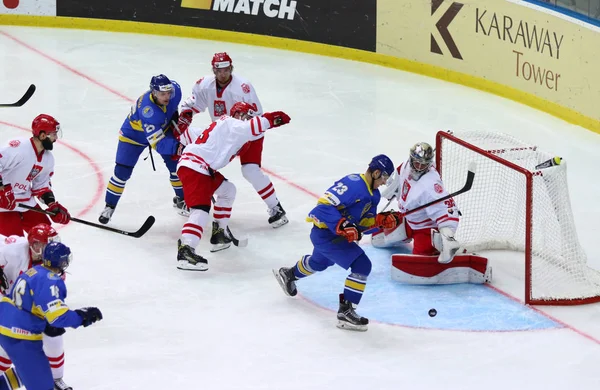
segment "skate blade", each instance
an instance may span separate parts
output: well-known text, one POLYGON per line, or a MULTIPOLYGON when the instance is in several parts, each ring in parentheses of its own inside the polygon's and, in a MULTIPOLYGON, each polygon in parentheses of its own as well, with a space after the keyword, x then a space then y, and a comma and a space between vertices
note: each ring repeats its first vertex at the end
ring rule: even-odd
POLYGON ((279 270, 273 269, 272 270, 274 276, 278 282, 280 286, 286 295, 291 297, 297 295, 295 294, 290 294, 287 290, 284 282, 279 273, 279 270))
POLYGON ((339 329, 357 331, 363 332, 368 330, 368 325, 355 325, 345 321, 338 320, 337 326, 339 329))
POLYGON ((178 263, 177 268, 181 270, 192 271, 206 271, 208 270, 208 266, 207 264, 199 263, 195 265, 192 264, 187 261, 181 260, 178 263))
POLYGON ((210 250, 211 254, 212 253, 224 250, 230 247, 231 245, 231 243, 228 243, 224 244, 213 244, 213 246, 210 250))
POLYGON ((270 224, 273 228, 277 228, 282 226, 288 223, 289 221, 287 217, 285 216, 284 216, 278 220, 273 222, 270 224))

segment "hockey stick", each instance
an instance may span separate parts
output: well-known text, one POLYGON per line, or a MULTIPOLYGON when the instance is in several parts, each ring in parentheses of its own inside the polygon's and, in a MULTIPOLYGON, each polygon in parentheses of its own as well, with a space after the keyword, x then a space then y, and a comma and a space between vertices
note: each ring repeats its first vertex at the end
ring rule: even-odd
MULTIPOLYGON (((106 226, 87 221, 72 217, 71 220, 72 221, 90 226, 109 231, 132 237, 137 238, 141 237, 152 227, 155 222, 155 217, 149 216, 143 224, 138 230, 134 232, 130 232, 106 226)), ((44 214, 51 216, 55 215, 54 213, 34 207, 22 204, 18 204, 18 208, 19 207, 32 211, 44 214)))
MULTIPOLYGON (((445 201, 456 196, 464 193, 470 190, 473 184, 474 179, 475 175, 475 170, 476 164, 472 162, 469 165, 466 182, 462 188, 446 196, 437 199, 420 206, 401 214, 405 216, 409 215, 426 208, 438 203, 445 201)), ((362 234, 371 234, 381 229, 378 227, 373 227, 362 232, 362 234)), ((338 237, 331 241, 335 243, 342 241, 347 239, 344 237, 338 237)))
POLYGON ((227 227, 227 231, 231 239, 233 244, 237 247, 246 247, 248 244, 248 239, 246 238, 238 239, 234 236, 229 228, 230 227, 227 227))
POLYGON ((14 103, 10 104, 0 104, 0 107, 20 107, 24 105, 32 96, 36 90, 36 86, 33 84, 31 84, 26 92, 21 99, 14 103))

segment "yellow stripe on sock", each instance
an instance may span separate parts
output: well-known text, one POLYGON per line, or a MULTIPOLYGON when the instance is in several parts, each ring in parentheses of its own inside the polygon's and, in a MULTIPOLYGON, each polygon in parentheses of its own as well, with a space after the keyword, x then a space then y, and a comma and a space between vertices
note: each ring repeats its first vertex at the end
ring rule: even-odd
POLYGON ((108 190, 109 190, 116 193, 121 194, 123 193, 124 189, 123 187, 118 187, 113 184, 109 182, 107 186, 108 190))
POLYGON ((345 284, 345 286, 351 289, 358 290, 356 291, 364 292, 365 288, 365 284, 363 283, 359 283, 352 280, 346 279, 345 284))
POLYGON ((21 387, 17 376, 16 373, 12 367, 5 371, 5 375, 11 387, 11 389, 18 389, 21 387))

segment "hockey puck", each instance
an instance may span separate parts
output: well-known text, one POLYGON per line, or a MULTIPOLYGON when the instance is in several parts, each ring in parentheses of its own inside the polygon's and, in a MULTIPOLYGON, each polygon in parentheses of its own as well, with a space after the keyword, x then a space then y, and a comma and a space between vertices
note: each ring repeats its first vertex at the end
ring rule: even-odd
POLYGON ((437 310, 433 308, 431 309, 430 309, 428 313, 430 317, 435 317, 437 314, 437 310))

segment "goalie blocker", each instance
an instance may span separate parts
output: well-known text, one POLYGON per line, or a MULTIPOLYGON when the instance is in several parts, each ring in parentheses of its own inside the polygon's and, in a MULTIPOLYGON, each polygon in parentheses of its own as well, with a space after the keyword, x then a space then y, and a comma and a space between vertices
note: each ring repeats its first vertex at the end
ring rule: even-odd
POLYGON ((463 254, 455 255, 450 263, 444 264, 438 262, 438 256, 415 255, 411 254, 394 254, 392 257, 391 275, 393 280, 407 284, 445 284, 472 283, 476 284, 489 283, 492 281, 492 269, 488 264, 488 259, 474 254, 463 254))

